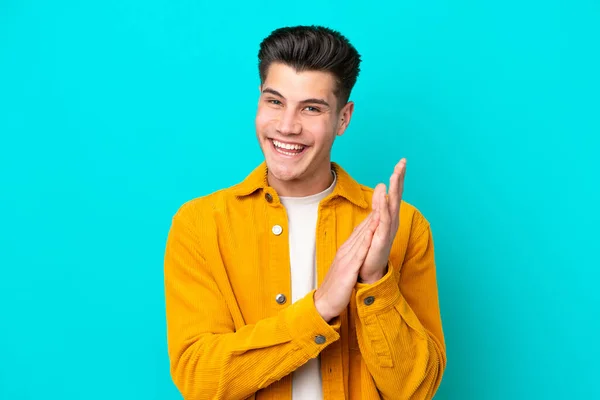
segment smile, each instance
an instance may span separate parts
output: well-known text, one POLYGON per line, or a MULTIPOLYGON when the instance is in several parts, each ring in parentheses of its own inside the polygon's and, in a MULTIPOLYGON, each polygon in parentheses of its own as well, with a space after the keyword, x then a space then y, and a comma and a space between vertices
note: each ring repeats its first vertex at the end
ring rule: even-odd
POLYGON ((271 139, 271 143, 272 143, 275 150, 280 154, 293 157, 293 156, 297 156, 303 153, 307 146, 300 144, 285 143, 277 140, 271 139))

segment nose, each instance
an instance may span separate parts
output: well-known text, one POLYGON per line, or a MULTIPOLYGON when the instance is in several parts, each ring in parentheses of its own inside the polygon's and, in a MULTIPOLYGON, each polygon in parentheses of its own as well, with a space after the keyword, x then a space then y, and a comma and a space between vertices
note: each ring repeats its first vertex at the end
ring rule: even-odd
POLYGON ((277 130, 279 134, 286 135, 296 135, 301 133, 301 124, 297 120, 295 113, 291 110, 285 110, 281 115, 277 125, 277 130))

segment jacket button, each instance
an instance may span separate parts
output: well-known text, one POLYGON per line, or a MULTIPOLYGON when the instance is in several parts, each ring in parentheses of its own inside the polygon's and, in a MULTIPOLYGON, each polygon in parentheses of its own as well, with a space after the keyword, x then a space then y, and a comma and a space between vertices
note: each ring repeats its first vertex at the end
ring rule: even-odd
POLYGON ((319 335, 315 337, 315 343, 320 345, 325 343, 326 342, 326 338, 324 336, 320 335, 319 335))
POLYGON ((372 305, 374 303, 375 299, 373 296, 369 296, 364 299, 364 304, 368 306, 372 305))
POLYGON ((272 228, 272 230, 273 234, 277 235, 277 236, 281 234, 283 230, 283 228, 279 225, 274 225, 272 228))
POLYGON ((286 296, 283 294, 277 294, 275 299, 278 304, 284 304, 286 301, 286 296))
POLYGON ((273 199, 272 195, 269 193, 265 193, 265 198, 268 203, 272 203, 273 199))

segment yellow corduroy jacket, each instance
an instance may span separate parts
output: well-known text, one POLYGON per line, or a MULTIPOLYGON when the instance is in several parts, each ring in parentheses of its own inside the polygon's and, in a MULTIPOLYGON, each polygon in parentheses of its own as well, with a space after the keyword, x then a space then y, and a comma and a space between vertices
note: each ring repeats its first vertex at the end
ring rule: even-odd
MULTIPOLYGON (((328 324, 316 310, 312 292, 293 304, 281 300, 291 298, 290 265, 286 211, 274 189, 268 186, 266 166, 264 162, 239 184, 187 202, 174 215, 167 240, 164 263, 168 346, 172 379, 185 399, 291 399, 291 373, 310 359, 321 355, 323 399, 431 399, 440 383, 446 362, 445 346, 438 300, 433 242, 429 223, 415 207, 403 202, 400 209, 400 224, 390 255, 387 274, 375 284, 357 284, 350 304, 342 314, 328 324)), ((337 183, 332 193, 320 202, 316 232, 316 265, 319 284, 323 281, 338 249, 371 210, 372 189, 358 184, 337 163, 331 163, 337 175, 337 183)))

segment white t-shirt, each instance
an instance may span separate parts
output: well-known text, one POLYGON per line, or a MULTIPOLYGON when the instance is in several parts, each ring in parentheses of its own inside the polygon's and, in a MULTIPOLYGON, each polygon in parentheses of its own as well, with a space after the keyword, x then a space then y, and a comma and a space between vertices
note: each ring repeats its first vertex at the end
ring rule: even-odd
MULTIPOLYGON (((332 192, 336 183, 336 174, 332 171, 334 179, 330 187, 320 193, 305 197, 279 197, 286 210, 288 217, 291 272, 291 291, 292 303, 304 297, 311 291, 315 289, 317 281, 316 270, 316 227, 319 202, 332 192)), ((292 373, 292 400, 315 400, 322 399, 322 379, 320 371, 320 357, 312 359, 292 373)))

